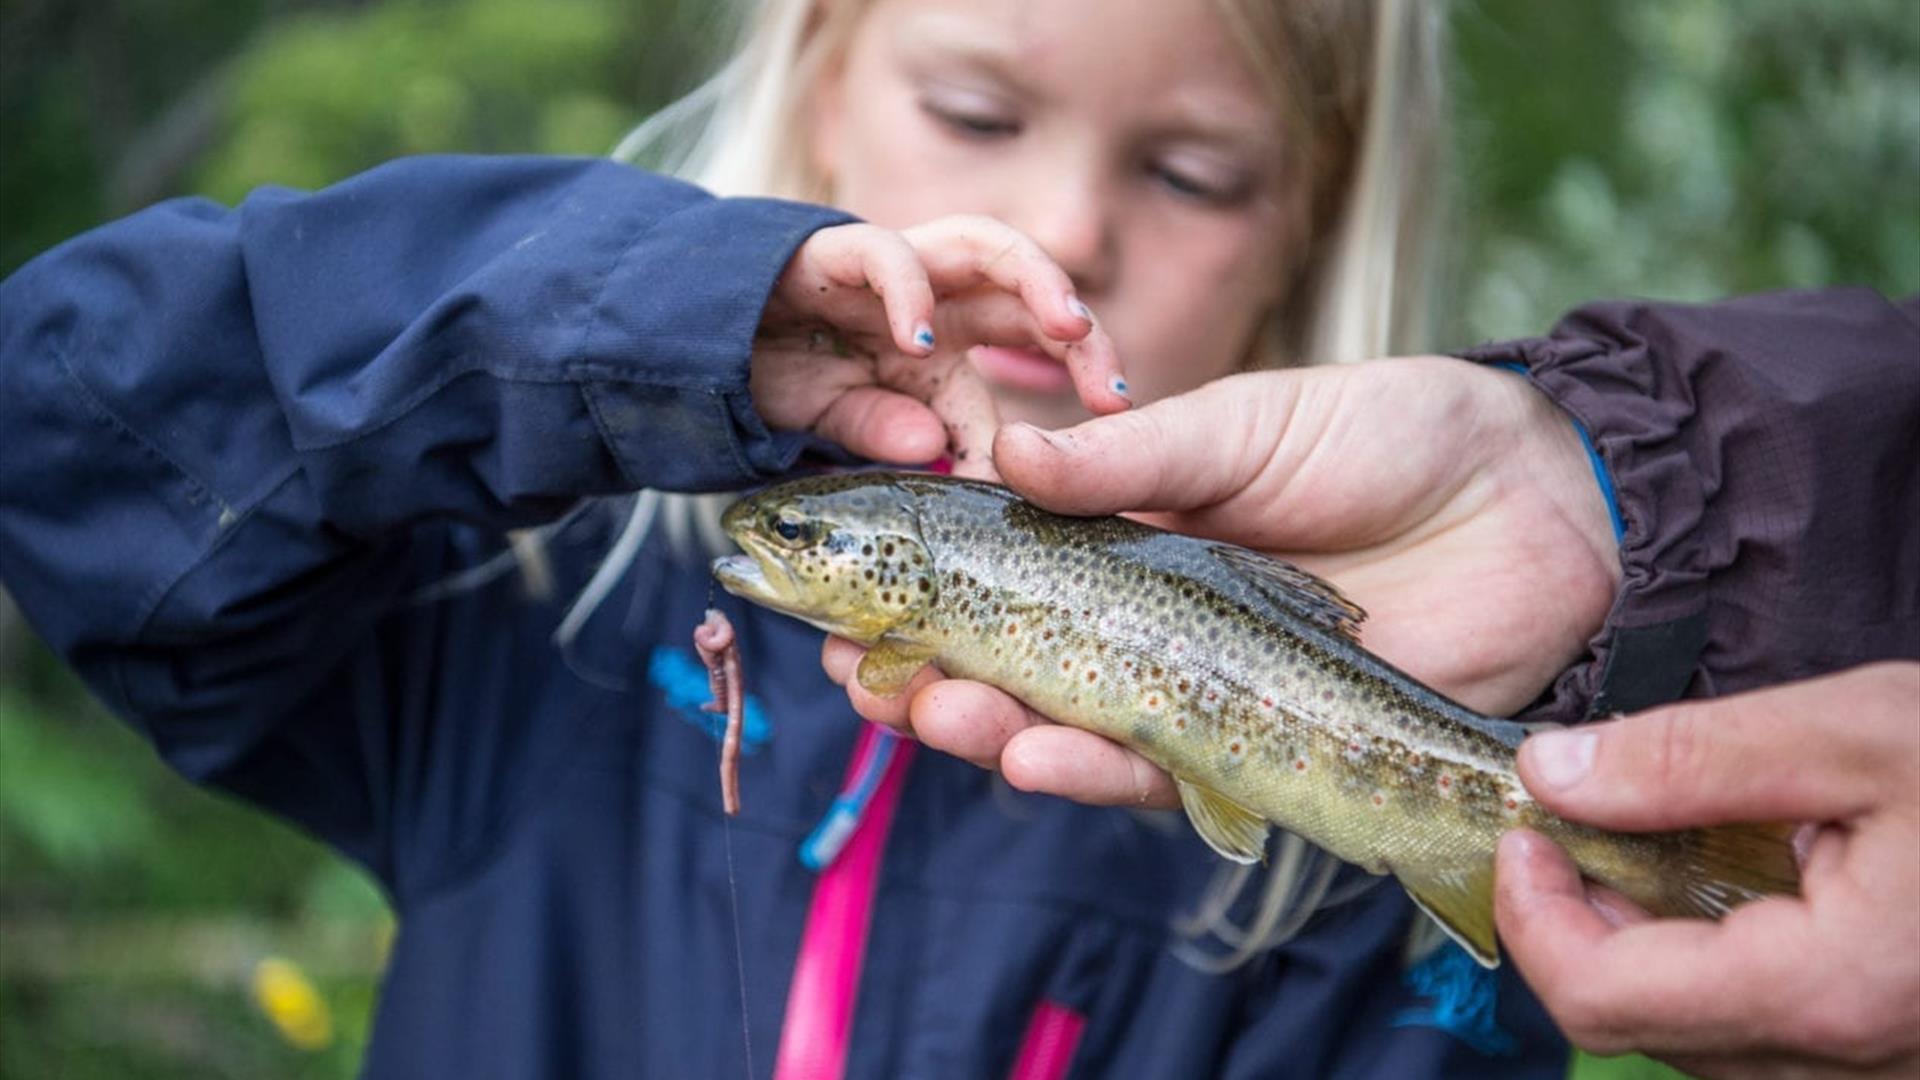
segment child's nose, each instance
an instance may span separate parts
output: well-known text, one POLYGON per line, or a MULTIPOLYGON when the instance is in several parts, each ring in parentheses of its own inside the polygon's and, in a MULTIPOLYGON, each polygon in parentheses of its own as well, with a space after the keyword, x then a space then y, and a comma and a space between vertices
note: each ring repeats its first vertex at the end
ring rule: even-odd
POLYGON ((1081 294, 1095 297, 1109 288, 1116 263, 1117 231, 1111 197, 1099 183, 1056 177, 1046 179, 1018 196, 1022 211, 1011 222, 1031 237, 1070 275, 1081 294))

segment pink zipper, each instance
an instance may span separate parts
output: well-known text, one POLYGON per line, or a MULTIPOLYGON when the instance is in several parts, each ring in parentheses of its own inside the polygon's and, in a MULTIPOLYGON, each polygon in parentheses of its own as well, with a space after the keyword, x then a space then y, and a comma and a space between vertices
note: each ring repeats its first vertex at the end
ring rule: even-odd
POLYGON ((844 1075, 854 1012, 884 848, 904 784, 904 775, 917 745, 869 723, 863 727, 848 769, 846 787, 853 788, 881 739, 896 739, 885 772, 849 837, 821 873, 815 887, 790 985, 773 1080, 840 1080, 844 1075))
POLYGON ((1009 1080, 1061 1080, 1066 1076, 1086 1024, 1085 1015, 1076 1010, 1055 1002, 1043 1000, 1037 1004, 1023 1038, 1009 1080))

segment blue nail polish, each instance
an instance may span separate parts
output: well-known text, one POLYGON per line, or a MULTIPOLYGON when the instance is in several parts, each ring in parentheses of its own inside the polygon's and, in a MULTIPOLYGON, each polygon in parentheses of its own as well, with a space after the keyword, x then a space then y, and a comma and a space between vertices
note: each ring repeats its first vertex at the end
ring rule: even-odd
POLYGON ((1123 378, 1116 376, 1110 380, 1109 386, 1111 390, 1118 395, 1124 398, 1128 398, 1128 384, 1123 378))
POLYGON ((1093 314, 1086 304, 1076 296, 1068 298, 1068 306, 1071 312, 1089 323, 1094 322, 1093 314))
POLYGON ((914 338, 915 343, 924 349, 933 349, 935 342, 934 334, 931 329, 923 325, 915 331, 914 338))

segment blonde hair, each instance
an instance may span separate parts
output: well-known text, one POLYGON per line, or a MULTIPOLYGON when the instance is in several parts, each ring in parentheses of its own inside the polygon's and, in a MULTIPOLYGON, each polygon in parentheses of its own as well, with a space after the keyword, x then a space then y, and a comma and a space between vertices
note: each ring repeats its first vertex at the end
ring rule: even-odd
MULTIPOLYGON (((1421 0, 1215 0, 1224 19, 1281 108, 1290 146, 1302 148, 1295 166, 1309 187, 1305 241, 1293 280, 1250 350, 1246 367, 1278 367, 1351 361, 1429 348, 1430 288, 1445 111, 1441 59, 1444 7, 1421 0)), ((749 20, 734 57, 701 87, 646 120, 622 141, 612 156, 684 178, 720 195, 759 195, 831 203, 831 182, 811 161, 809 117, 819 76, 842 57, 870 0, 767 0, 749 20)), ((1293 935, 1313 912, 1342 898, 1330 892, 1339 863, 1295 835, 1280 835, 1252 919, 1239 927, 1229 914, 1254 877, 1247 868, 1224 865, 1195 913, 1179 925, 1189 962, 1208 970, 1232 969, 1293 935), (1216 938, 1225 951, 1201 948, 1205 937, 1216 938)), ((561 637, 570 637, 626 569, 656 519, 674 546, 724 552, 730 546, 717 524, 727 497, 646 494, 642 494, 623 534, 563 624, 561 637)))

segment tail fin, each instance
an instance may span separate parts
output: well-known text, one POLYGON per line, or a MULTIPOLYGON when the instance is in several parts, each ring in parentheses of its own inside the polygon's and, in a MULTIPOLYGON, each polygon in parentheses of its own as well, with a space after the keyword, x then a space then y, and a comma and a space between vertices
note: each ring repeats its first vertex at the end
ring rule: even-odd
POLYGON ((1704 917, 1718 919, 1742 903, 1771 896, 1799 896, 1799 868, 1792 841, 1797 826, 1790 824, 1737 824, 1694 830, 1685 834, 1686 848, 1665 884, 1660 904, 1648 908, 1655 915, 1704 917))

